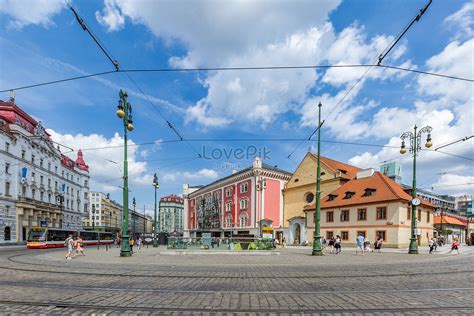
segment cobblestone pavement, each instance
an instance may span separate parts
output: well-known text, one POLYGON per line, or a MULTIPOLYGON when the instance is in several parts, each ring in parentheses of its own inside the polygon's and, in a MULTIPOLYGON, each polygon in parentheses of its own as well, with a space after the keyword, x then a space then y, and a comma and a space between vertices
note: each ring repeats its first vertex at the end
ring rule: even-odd
POLYGON ((0 248, 0 314, 113 314, 228 315, 276 315, 285 314, 348 315, 474 315, 474 247, 464 247, 462 255, 449 255, 443 248, 436 254, 409 255, 398 251, 389 251, 358 256, 348 250, 339 255, 310 256, 310 248, 295 248, 281 249, 278 255, 171 255, 161 248, 144 248, 129 258, 120 258, 118 249, 94 248, 86 248, 86 255, 68 261, 64 260, 64 250, 32 250, 13 248, 0 248))

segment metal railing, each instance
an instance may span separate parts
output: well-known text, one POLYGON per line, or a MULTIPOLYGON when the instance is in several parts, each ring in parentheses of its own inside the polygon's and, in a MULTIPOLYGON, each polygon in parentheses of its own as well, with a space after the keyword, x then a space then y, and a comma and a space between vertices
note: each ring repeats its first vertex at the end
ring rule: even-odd
POLYGON ((275 249, 275 239, 267 239, 248 237, 241 237, 235 236, 233 237, 219 238, 215 237, 211 238, 194 238, 172 237, 168 237, 167 242, 167 249, 185 250, 186 249, 193 250, 191 249, 216 250, 246 251, 265 250, 267 251, 275 249))

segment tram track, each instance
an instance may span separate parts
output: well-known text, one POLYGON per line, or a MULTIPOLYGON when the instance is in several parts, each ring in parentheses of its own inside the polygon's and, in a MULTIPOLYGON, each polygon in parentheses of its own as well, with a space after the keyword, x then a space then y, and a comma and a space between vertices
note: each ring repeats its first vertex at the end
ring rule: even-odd
MULTIPOLYGON (((149 288, 134 288, 129 286, 125 287, 106 287, 84 286, 76 284, 69 286, 62 283, 58 284, 41 282, 34 282, 28 281, 24 282, 14 281, 2 281, 2 285, 30 288, 59 289, 64 290, 110 292, 161 293, 184 294, 264 294, 293 295, 334 294, 336 290, 316 290, 310 291, 306 290, 300 291, 286 291, 264 290, 247 290, 243 291, 235 290, 191 290, 171 289, 149 288)), ((455 291, 474 292, 474 287, 460 287, 438 288, 423 288, 401 289, 391 289, 378 287, 376 288, 371 288, 344 290, 337 290, 337 294, 372 293, 376 292, 385 294, 406 293, 423 293, 444 292, 455 291)))
POLYGON ((245 313, 296 313, 336 313, 376 313, 380 312, 407 313, 413 312, 428 313, 438 312, 443 313, 459 311, 464 312, 474 312, 474 306, 463 305, 431 307, 433 306, 413 307, 403 307, 389 308, 385 307, 373 308, 311 308, 305 307, 297 309, 281 308, 240 308, 236 309, 228 308, 215 308, 211 307, 207 308, 166 307, 150 306, 120 306, 87 304, 67 303, 58 301, 31 302, 7 300, 0 300, 0 305, 28 306, 48 308, 59 310, 63 312, 79 310, 95 311, 99 313, 110 312, 116 312, 120 313, 131 312, 177 312, 182 313, 186 312, 201 313, 238 313, 236 314, 245 313))

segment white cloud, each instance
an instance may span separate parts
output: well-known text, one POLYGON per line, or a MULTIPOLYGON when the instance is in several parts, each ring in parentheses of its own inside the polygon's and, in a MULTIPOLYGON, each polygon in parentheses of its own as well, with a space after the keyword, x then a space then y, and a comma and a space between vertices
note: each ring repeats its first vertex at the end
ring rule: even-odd
POLYGON ((199 181, 212 180, 217 179, 219 175, 216 171, 211 169, 204 168, 196 172, 191 172, 187 171, 181 172, 182 171, 177 171, 170 173, 165 173, 162 177, 165 182, 188 181, 193 181, 197 180, 199 181))
POLYGON ((0 13, 6 14, 14 19, 10 22, 11 27, 20 28, 32 24, 37 24, 46 27, 53 25, 52 17, 61 11, 65 6, 65 2, 62 0, 24 0, 20 1, 16 0, 0 0, 0 13))
POLYGON ((125 24, 125 19, 121 12, 119 7, 118 7, 113 0, 104 0, 104 4, 103 15, 98 11, 95 12, 96 20, 102 25, 107 27, 109 31, 116 31, 123 28, 125 24))
POLYGON ((474 34, 473 26, 474 22, 473 15, 474 17, 474 2, 470 1, 472 2, 465 3, 462 8, 453 14, 447 17, 444 22, 456 28, 457 30, 456 34, 456 38, 465 37, 472 37, 474 34))
MULTIPOLYGON (((104 147, 111 147, 106 149, 94 150, 87 150, 83 151, 84 159, 89 166, 91 181, 94 190, 100 190, 107 192, 118 190, 121 184, 123 160, 123 138, 116 132, 112 138, 107 138, 102 135, 96 134, 85 135, 81 134, 71 135, 73 134, 62 134, 50 129, 48 129, 53 141, 63 144, 77 150, 82 149, 104 147)), ((139 146, 134 146, 135 143, 129 139, 128 156, 128 164, 129 180, 131 185, 142 185, 152 183, 152 175, 146 174, 147 170, 147 162, 136 161, 140 152, 139 146)), ((75 160, 78 152, 73 152, 66 155, 75 160)))
POLYGON ((431 188, 437 192, 451 193, 455 192, 457 194, 474 194, 474 176, 467 176, 452 174, 443 174, 438 180, 438 181, 432 184, 431 188))

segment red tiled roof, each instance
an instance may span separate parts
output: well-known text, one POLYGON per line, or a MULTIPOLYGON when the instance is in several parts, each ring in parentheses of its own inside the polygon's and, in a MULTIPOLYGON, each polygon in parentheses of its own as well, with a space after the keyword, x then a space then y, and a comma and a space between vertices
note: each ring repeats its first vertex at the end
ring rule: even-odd
POLYGON ((441 216, 435 216, 434 219, 434 224, 441 224, 441 221, 443 224, 447 224, 459 226, 467 226, 467 225, 458 219, 450 216, 448 215, 443 215, 441 219, 441 216), (442 218, 442 222, 441 220, 442 218))
MULTIPOLYGON (((343 179, 344 178, 351 179, 355 177, 358 171, 360 171, 360 168, 337 161, 323 156, 320 157, 321 162, 335 172, 341 171, 343 179)), ((317 155, 311 152, 312 155, 317 159, 317 155)))
MULTIPOLYGON (((330 195, 335 195, 334 200, 329 200, 329 195, 321 199, 321 208, 343 207, 344 206, 357 205, 398 200, 410 201, 412 197, 404 191, 400 185, 379 172, 373 172, 375 173, 371 176, 359 179, 353 179, 349 181, 330 193, 330 195), (364 196, 366 189, 376 189, 371 195, 364 196), (347 192, 353 192, 352 198, 345 198, 347 192)), ((305 210, 310 210, 315 209, 315 204, 305 206, 305 210)), ((426 201, 422 200, 422 204, 426 206, 433 207, 431 204, 426 201)))

